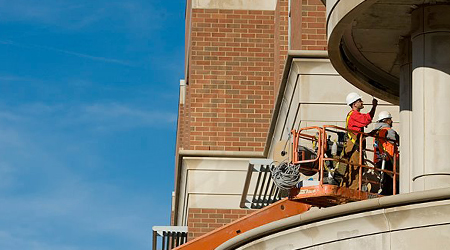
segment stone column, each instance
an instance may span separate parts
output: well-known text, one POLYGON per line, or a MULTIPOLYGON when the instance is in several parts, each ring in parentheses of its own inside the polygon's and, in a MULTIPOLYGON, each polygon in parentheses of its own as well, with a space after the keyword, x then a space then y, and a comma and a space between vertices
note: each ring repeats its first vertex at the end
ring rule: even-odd
POLYGON ((423 5, 412 12, 412 30, 411 34, 412 48, 412 96, 411 145, 413 154, 411 171, 412 177, 412 191, 418 191, 446 187, 450 187, 450 59, 450 14, 450 5, 423 5))
POLYGON ((400 137, 400 162, 399 166, 400 172, 400 184, 399 182, 400 193, 407 193, 411 192, 411 184, 412 180, 411 171, 412 158, 411 139, 411 124, 412 102, 412 66, 411 37, 405 37, 399 41, 400 52, 399 57, 401 65, 400 68, 400 137))

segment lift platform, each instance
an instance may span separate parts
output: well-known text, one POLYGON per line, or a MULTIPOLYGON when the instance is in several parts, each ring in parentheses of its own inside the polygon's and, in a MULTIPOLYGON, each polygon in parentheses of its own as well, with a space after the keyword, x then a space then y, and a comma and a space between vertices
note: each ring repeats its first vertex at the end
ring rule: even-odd
MULTIPOLYGON (((321 127, 309 127, 291 131, 292 135, 292 148, 290 158, 290 164, 299 166, 301 174, 310 175, 318 175, 318 185, 295 188, 290 189, 290 199, 317 207, 328 207, 342 204, 350 202, 359 201, 383 196, 378 193, 381 185, 379 177, 383 175, 392 177, 392 194, 397 194, 397 188, 398 173, 397 169, 397 158, 392 159, 393 164, 392 169, 381 169, 375 164, 376 150, 364 147, 370 139, 377 140, 376 135, 364 133, 358 131, 349 131, 357 136, 359 142, 359 162, 350 162, 344 157, 339 157, 343 149, 343 138, 341 138, 341 144, 337 145, 340 135, 344 135, 349 132, 347 129, 341 127, 329 125, 321 127), (332 171, 337 164, 353 165, 358 167, 358 186, 357 190, 346 187, 328 184, 324 183, 325 175, 332 171), (374 160, 372 161, 366 158, 368 153, 373 154, 374 160), (305 146, 306 143, 311 143, 312 150, 305 146), (330 140, 331 134, 335 134, 335 141, 330 140), (372 177, 379 176, 374 178, 369 178, 369 172, 372 177), (334 153, 332 148, 334 146, 334 153)), ((396 152, 398 153, 397 147, 395 147, 396 152)))
MULTIPOLYGON (((292 131, 292 141, 288 163, 292 166, 298 167, 304 176, 315 176, 317 184, 315 185, 292 187, 288 193, 288 197, 262 208, 253 213, 186 243, 174 249, 181 250, 214 249, 226 241, 238 235, 262 225, 306 212, 313 206, 318 207, 328 207, 382 196, 369 186, 373 185, 377 191, 381 184, 375 180, 363 177, 364 173, 370 172, 374 174, 391 176, 393 183, 393 194, 396 194, 398 174, 397 169, 397 159, 393 159, 393 165, 391 170, 379 168, 365 157, 367 152, 376 153, 371 149, 367 149, 359 142, 359 162, 355 163, 336 156, 339 152, 330 152, 330 137, 326 134, 335 133, 348 133, 346 129, 335 126, 325 126, 321 127, 310 127, 292 131), (357 167, 359 171, 358 186, 357 190, 325 183, 324 178, 337 164, 349 164, 357 167), (309 148, 305 142, 310 143, 309 148)), ((280 193, 279 188, 274 188, 273 184, 265 182, 267 174, 271 178, 270 167, 264 167, 259 170, 258 179, 252 199, 258 201, 259 205, 270 200, 276 201, 276 195, 280 193), (267 186, 258 187, 259 184, 267 186)), ((375 139, 374 135, 351 131, 357 135, 361 143, 371 137, 375 139)), ((246 182, 244 193, 248 191, 249 176, 253 173, 255 167, 251 166, 246 182)), ((241 205, 246 203, 243 198, 241 205)))

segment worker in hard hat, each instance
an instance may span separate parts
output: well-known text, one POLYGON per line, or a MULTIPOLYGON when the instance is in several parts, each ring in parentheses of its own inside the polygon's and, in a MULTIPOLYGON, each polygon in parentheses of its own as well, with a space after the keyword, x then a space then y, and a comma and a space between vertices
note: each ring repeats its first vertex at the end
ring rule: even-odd
MULTIPOLYGON (((398 152, 397 148, 399 140, 399 136, 397 132, 392 128, 393 121, 392 120, 392 116, 389 112, 385 111, 381 111, 378 116, 378 119, 374 129, 371 133, 375 135, 375 139, 374 148, 375 152, 374 157, 374 161, 378 168, 392 171, 394 158, 398 161, 398 152)), ((380 181, 381 185, 378 191, 379 194, 386 195, 393 195, 393 183, 391 175, 383 173, 380 173, 380 181)))
MULTIPOLYGON (((364 114, 360 112, 364 107, 364 104, 361 96, 356 93, 349 93, 346 98, 346 103, 351 107, 351 111, 347 114, 346 121, 346 129, 349 129, 342 156, 343 158, 348 159, 350 165, 339 164, 335 170, 334 175, 334 180, 338 182, 342 186, 354 189, 358 189, 359 169, 358 165, 352 165, 352 163, 359 164, 359 154, 360 156, 359 147, 360 143, 358 133, 352 132, 353 131, 364 132, 364 128, 371 123, 375 113, 378 102, 375 98, 372 101, 372 107, 368 114, 364 114)), ((365 147, 364 142, 363 143, 363 148, 365 147)))

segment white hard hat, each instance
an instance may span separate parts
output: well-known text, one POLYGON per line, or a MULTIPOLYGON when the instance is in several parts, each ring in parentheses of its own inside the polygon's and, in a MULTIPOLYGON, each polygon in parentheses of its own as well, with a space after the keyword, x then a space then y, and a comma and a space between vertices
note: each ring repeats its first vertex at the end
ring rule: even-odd
POLYGON ((347 95, 346 100, 347 105, 350 105, 359 99, 363 99, 362 98, 359 94, 352 92, 347 95))
POLYGON ((378 116, 378 121, 380 121, 384 119, 391 118, 392 118, 392 115, 387 111, 381 111, 378 116))

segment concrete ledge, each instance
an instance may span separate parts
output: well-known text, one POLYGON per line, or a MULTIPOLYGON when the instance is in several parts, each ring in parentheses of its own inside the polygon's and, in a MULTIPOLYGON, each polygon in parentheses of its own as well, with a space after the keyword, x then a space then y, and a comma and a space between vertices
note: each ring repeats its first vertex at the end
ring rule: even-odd
POLYGON ((199 9, 223 9, 246 10, 265 10, 274 11, 276 7, 277 1, 275 0, 246 0, 244 1, 240 0, 192 0, 192 7, 199 9))
POLYGON ((223 157, 244 158, 260 158, 264 157, 262 152, 242 151, 224 151, 202 150, 179 150, 178 154, 179 153, 180 157, 192 156, 201 157, 223 157))

